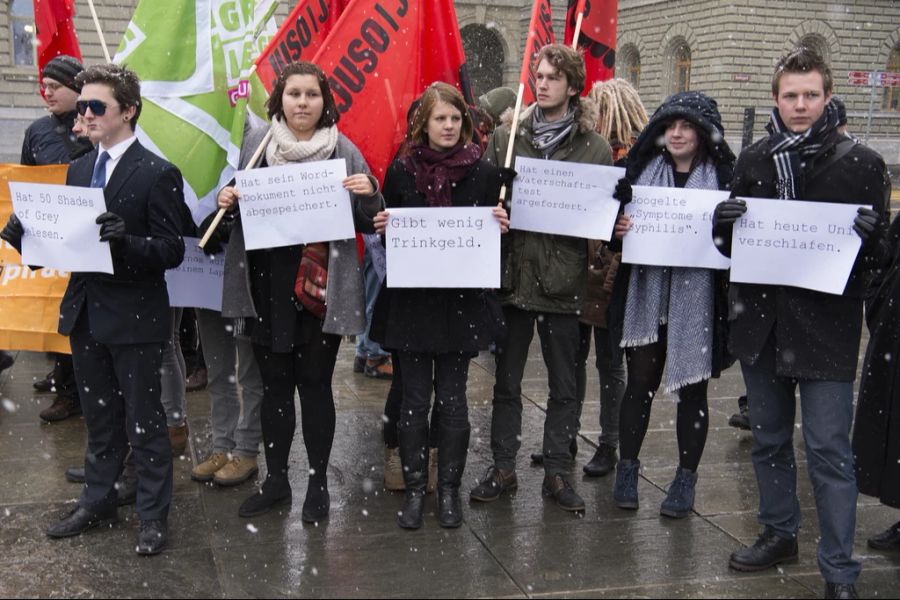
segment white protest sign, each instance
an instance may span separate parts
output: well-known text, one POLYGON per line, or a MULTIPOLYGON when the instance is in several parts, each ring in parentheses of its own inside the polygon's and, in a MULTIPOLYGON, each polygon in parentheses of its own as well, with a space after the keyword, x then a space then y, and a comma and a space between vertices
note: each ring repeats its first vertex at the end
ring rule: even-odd
POLYGON ((598 165, 517 157, 515 167, 518 174, 513 184, 510 228, 543 233, 558 234, 591 239, 610 240, 619 209, 619 202, 612 197, 616 184, 625 174, 625 169, 598 165))
POLYGON ((199 238, 184 237, 185 253, 183 262, 177 268, 166 271, 165 276, 171 307, 183 307, 204 308, 220 312, 222 307, 224 268, 224 253, 209 257, 197 246, 199 238))
POLYGON ((113 266, 109 243, 99 241, 100 226, 96 222, 96 218, 107 210, 102 188, 87 188, 47 184, 10 182, 9 187, 15 213, 22 223, 25 231, 22 241, 22 263, 71 272, 92 272, 113 273, 113 266))
POLYGON ((277 247, 354 238, 355 232, 350 195, 342 186, 342 180, 346 178, 346 163, 343 159, 293 164, 236 172, 236 186, 241 194, 239 204, 247 250, 277 247))
POLYGON ((500 225, 492 213, 492 207, 390 209, 386 230, 387 284, 393 288, 496 288, 500 286, 500 225))
POLYGON ((714 247, 712 232, 712 216, 717 204, 729 198, 729 193, 720 191, 642 186, 633 186, 633 199, 625 208, 625 214, 631 218, 632 227, 624 237, 622 260, 626 263, 661 266, 727 269, 731 262, 714 247))
POLYGON ((744 198, 747 203, 747 212, 734 225, 732 249, 731 281, 738 282, 794 286, 832 294, 842 294, 861 246, 861 240, 852 227, 859 205, 772 199, 744 198))

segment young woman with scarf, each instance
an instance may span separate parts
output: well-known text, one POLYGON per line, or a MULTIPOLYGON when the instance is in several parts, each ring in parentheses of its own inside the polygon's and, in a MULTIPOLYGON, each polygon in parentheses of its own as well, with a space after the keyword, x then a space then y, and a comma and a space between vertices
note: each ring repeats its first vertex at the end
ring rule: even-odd
MULTIPOLYGON (((391 288, 389 273, 376 304, 370 337, 398 354, 403 393, 398 432, 406 495, 398 519, 399 527, 411 529, 421 528, 427 479, 428 413, 432 389, 439 408, 438 463, 438 521, 442 527, 458 527, 462 521, 459 488, 466 461, 470 432, 466 394, 469 360, 493 341, 496 332, 490 304, 497 302, 490 291, 478 289, 391 288)), ((449 84, 439 82, 429 86, 414 117, 406 150, 388 167, 383 192, 387 208, 495 206, 493 213, 502 232, 508 231, 508 213, 498 202, 501 184, 499 170, 481 161, 481 148, 472 142, 473 124, 461 93, 449 84)), ((383 211, 375 217, 376 230, 383 233, 390 213, 383 211)))
MULTIPOLYGON (((693 507, 697 470, 705 445, 708 428, 707 385, 727 365, 725 347, 726 299, 726 272, 697 268, 676 268, 623 264, 619 270, 609 310, 609 327, 613 345, 626 351, 628 381, 620 412, 620 459, 616 466, 615 503, 622 509, 638 509, 639 453, 649 425, 651 406, 667 363, 665 391, 678 393, 677 422, 679 465, 660 512, 672 518, 688 517, 693 507)), ((731 182, 735 158, 725 141, 716 101, 699 92, 684 92, 669 97, 657 110, 627 156, 626 175, 617 186, 617 196, 624 204, 631 200, 631 185, 707 189, 727 189, 731 182)), ((622 214, 615 228, 616 239, 622 239, 630 227, 629 219, 622 214)))
MULTIPOLYGON (((289 454, 296 427, 294 393, 299 392, 303 433, 309 464, 309 481, 301 517, 306 522, 318 522, 328 516, 330 501, 326 473, 335 430, 335 411, 331 381, 342 335, 360 334, 366 327, 362 277, 355 239, 328 242, 326 251, 313 255, 310 244, 246 251, 240 223, 232 228, 226 252, 223 316, 245 319, 264 384, 261 423, 268 474, 260 489, 240 505, 239 516, 254 517, 291 498, 288 470, 289 454), (327 283, 318 290, 324 298, 324 315, 298 302, 295 289, 301 261, 308 271, 321 276, 323 264, 327 271, 327 283)), ((265 130, 250 130, 244 140, 240 167, 249 168, 336 159, 345 159, 348 175, 342 186, 350 192, 356 229, 367 234, 373 232, 372 219, 383 206, 383 199, 360 151, 337 129, 339 115, 324 72, 312 63, 300 62, 289 65, 279 76, 267 105, 272 134, 259 165, 249 165, 249 158, 265 136, 265 130)), ((228 185, 218 195, 218 206, 233 211, 240 197, 239 190, 228 185)))

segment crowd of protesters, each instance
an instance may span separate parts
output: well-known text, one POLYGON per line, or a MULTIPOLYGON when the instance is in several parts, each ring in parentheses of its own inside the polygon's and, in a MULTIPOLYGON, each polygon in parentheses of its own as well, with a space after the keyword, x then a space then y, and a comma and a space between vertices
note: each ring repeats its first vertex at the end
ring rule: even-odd
MULTIPOLYGON (((438 524, 452 529, 464 521, 460 488, 471 438, 466 393, 469 361, 484 350, 495 353, 496 369, 490 432, 491 465, 468 494, 474 509, 517 488, 517 456, 522 440, 522 378, 536 328, 550 387, 541 450, 530 457, 545 470, 541 493, 566 512, 589 510, 570 479, 587 387, 586 365, 593 339, 600 385, 600 435, 596 452, 583 469, 589 477, 615 473, 614 502, 621 509, 637 509, 641 450, 655 396, 662 381, 677 402, 677 468, 659 512, 674 519, 691 516, 709 422, 708 381, 738 361, 747 389, 733 424, 752 430, 761 532, 755 543, 730 555, 731 568, 750 572, 797 560, 800 519, 793 440, 798 387, 804 439, 819 521, 818 563, 829 597, 854 597, 861 564, 852 557, 858 491, 900 509, 900 404, 898 398, 900 230, 889 214, 890 184, 883 159, 845 131, 846 111, 834 95, 831 71, 821 57, 802 47, 781 58, 772 77, 773 109, 767 135, 735 156, 728 145, 716 101, 699 90, 674 94, 649 117, 634 88, 620 78, 590 85, 581 55, 562 45, 543 47, 534 63, 536 101, 511 124, 515 93, 501 87, 468 106, 458 88, 437 81, 410 108, 406 139, 380 185, 357 147, 340 132, 340 117, 325 74, 311 62, 294 63, 281 72, 267 105, 271 126, 245 129, 240 169, 344 159, 355 227, 365 246, 361 262, 356 239, 247 251, 234 180, 216 198, 226 217, 216 222, 213 213, 196 228, 185 206, 180 172, 139 143, 134 130, 141 112, 140 83, 131 71, 111 64, 83 68, 74 58, 58 56, 44 70, 43 87, 50 114, 28 128, 20 162, 29 165, 69 163, 67 185, 103 188, 108 210, 97 218, 101 240, 110 242, 115 274, 73 273, 60 309, 60 332, 71 337, 73 356, 56 355, 54 371, 35 386, 59 396, 42 418, 51 421, 83 413, 89 437, 84 462, 66 475, 85 484, 76 508, 46 531, 50 537, 67 537, 117 519, 117 505, 135 501, 140 522, 137 553, 156 554, 165 547, 172 491, 172 456, 183 453, 188 440, 184 395, 188 373, 179 346, 180 311, 169 308, 164 273, 182 262, 185 237, 214 228, 205 250, 226 255, 222 311, 196 310, 211 405, 213 451, 191 471, 196 481, 235 486, 256 476, 261 441, 267 476, 239 508, 240 517, 258 516, 291 499, 290 452, 296 431, 295 392, 299 393, 301 431, 310 468, 301 519, 316 524, 329 515, 328 464, 335 433, 334 368, 343 336, 359 336, 354 371, 392 380, 384 417, 384 487, 405 492, 397 523, 406 529, 422 528, 427 494, 435 489, 438 524), (623 209, 632 199, 632 185, 731 191, 716 208, 709 234, 722 254, 730 256, 733 224, 748 210, 744 197, 861 204, 853 226, 863 243, 843 294, 829 294, 789 286, 729 283, 727 271, 621 263, 622 242, 632 226, 623 209), (383 236, 392 209, 489 206, 502 236, 500 289, 394 288, 384 272, 383 236), (510 196, 518 175, 505 159, 514 126, 513 156, 626 168, 612 195, 622 205, 611 242, 509 229, 510 196), (864 309, 871 336, 863 365, 855 429, 852 404, 864 309)), ((875 550, 900 551, 900 522, 868 540, 875 550)), ((0 236, 18 249, 26 230, 13 213, 0 236)), ((3 353, 0 369, 13 360, 3 353)))

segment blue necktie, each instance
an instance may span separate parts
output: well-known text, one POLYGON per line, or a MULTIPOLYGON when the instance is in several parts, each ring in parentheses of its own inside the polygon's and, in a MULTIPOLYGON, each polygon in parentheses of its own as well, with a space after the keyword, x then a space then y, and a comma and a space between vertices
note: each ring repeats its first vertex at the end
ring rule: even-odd
POLYGON ((104 188, 106 184, 106 164, 110 157, 108 152, 104 151, 100 156, 98 161, 95 165, 91 182, 91 188, 104 188))

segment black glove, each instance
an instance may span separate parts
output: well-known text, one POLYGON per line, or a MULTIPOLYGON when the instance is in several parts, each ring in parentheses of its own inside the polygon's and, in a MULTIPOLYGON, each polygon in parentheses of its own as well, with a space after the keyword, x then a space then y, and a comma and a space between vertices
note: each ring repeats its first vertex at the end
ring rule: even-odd
POLYGON ((720 203, 716 206, 713 216, 713 223, 715 227, 720 227, 732 225, 742 216, 747 212, 746 201, 736 198, 730 198, 720 203))
POLYGON ((21 240, 25 232, 22 224, 15 213, 11 213, 8 222, 0 233, 0 238, 12 245, 17 247, 21 244, 21 240))
POLYGON ((101 225, 100 232, 100 241, 119 241, 124 239, 126 234, 125 222, 120 216, 110 212, 105 212, 97 217, 95 222, 101 225))
POLYGON ((612 197, 620 202, 620 206, 623 207, 632 201, 633 197, 633 191, 631 183, 629 182, 627 178, 623 177, 617 183, 612 197))
POLYGON ((500 177, 502 184, 508 188, 512 186, 514 179, 519 175, 514 169, 510 168, 503 167, 499 169, 500 177))
MULTIPOLYGON (((210 236, 203 248, 204 253, 208 256, 219 254, 224 251, 224 245, 225 241, 223 235, 226 226, 225 221, 226 216, 218 224, 210 236)), ((201 237, 206 233, 219 211, 216 211, 207 216, 201 223, 198 228, 201 237)))
POLYGON ((882 229, 882 218, 877 212, 870 208, 866 207, 859 207, 857 216, 854 220, 853 229, 865 243, 880 236, 882 229))

